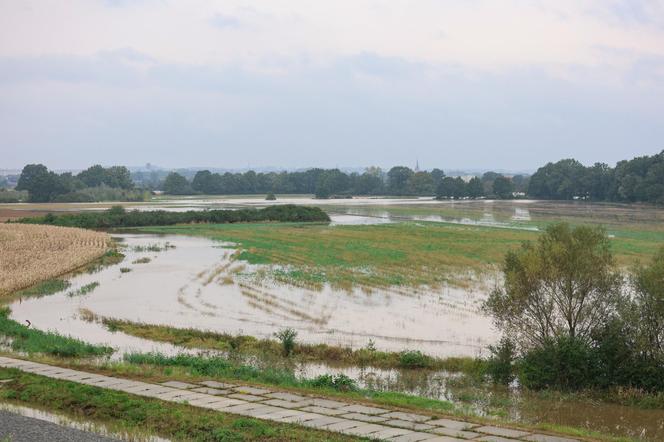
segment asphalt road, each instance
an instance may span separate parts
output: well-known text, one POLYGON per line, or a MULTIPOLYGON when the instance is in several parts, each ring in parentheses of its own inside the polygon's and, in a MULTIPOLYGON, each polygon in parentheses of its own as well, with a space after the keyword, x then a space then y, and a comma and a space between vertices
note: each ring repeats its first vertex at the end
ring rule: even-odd
POLYGON ((0 442, 38 442, 42 441, 57 442, 110 442, 118 440, 105 437, 92 433, 66 427, 34 418, 24 416, 6 411, 0 410, 0 442))

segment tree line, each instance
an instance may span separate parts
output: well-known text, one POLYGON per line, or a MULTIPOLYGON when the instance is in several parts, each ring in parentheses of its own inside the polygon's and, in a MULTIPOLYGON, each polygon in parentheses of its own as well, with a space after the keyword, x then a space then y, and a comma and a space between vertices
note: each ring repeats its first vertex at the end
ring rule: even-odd
POLYGON ((29 200, 33 202, 90 202, 104 200, 121 200, 128 201, 145 199, 144 192, 136 190, 129 171, 125 166, 116 166, 105 168, 99 165, 93 166, 75 175, 69 172, 60 174, 49 170, 43 164, 29 164, 24 167, 17 183, 16 191, 28 191, 29 200))
POLYGON ((531 176, 527 194, 531 197, 541 199, 554 199, 558 200, 585 199, 597 201, 630 202, 645 202, 660 203, 664 202, 664 150, 658 154, 650 156, 643 156, 618 162, 614 169, 603 163, 597 163, 588 167, 573 159, 567 159, 545 165, 539 169, 531 176))
POLYGON ((242 173, 213 173, 207 170, 198 171, 191 181, 181 174, 172 171, 165 179, 162 188, 166 193, 176 195, 197 194, 261 194, 270 193, 293 194, 313 194, 318 198, 341 198, 358 195, 431 196, 449 199, 490 197, 503 198, 513 198, 516 191, 525 194, 529 177, 521 175, 507 177, 495 172, 489 172, 467 181, 460 177, 448 177, 441 168, 428 171, 416 171, 404 166, 395 166, 386 172, 376 167, 369 168, 363 173, 346 173, 338 169, 325 169, 315 168, 304 171, 273 173, 257 173, 253 171, 242 173))
POLYGON ((601 162, 588 167, 573 159, 566 159, 540 167, 532 176, 522 175, 507 176, 496 172, 487 172, 478 176, 447 176, 443 170, 436 168, 429 171, 421 171, 398 165, 386 171, 376 167, 367 168, 363 173, 347 173, 337 169, 314 168, 304 171, 221 173, 202 170, 188 177, 183 173, 171 172, 162 179, 154 172, 149 175, 137 171, 133 176, 141 184, 137 185, 125 166, 104 167, 95 165, 75 175, 68 173, 58 174, 39 164, 29 164, 23 169, 16 190, 28 191, 30 201, 41 202, 51 201, 76 202, 107 200, 138 200, 146 198, 145 190, 160 190, 173 195, 203 194, 218 195, 247 194, 313 194, 318 198, 343 198, 355 195, 434 196, 440 199, 508 198, 525 197, 540 199, 664 203, 664 155, 664 151, 658 154, 621 161, 613 168, 601 162))

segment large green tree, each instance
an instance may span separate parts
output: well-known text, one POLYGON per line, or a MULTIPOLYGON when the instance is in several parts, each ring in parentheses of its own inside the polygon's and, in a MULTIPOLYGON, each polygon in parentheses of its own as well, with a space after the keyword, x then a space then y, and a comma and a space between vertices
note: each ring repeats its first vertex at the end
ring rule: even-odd
POLYGON ((509 199, 513 197, 514 187, 512 182, 509 178, 502 176, 498 176, 493 182, 492 188, 493 194, 500 199, 509 199))
POLYGON ((47 167, 41 164, 29 164, 24 167, 17 184, 16 190, 23 190, 28 192, 30 201, 37 202, 48 202, 61 190, 58 175, 48 170, 47 167))
POLYGON ((402 166, 395 166, 388 171, 387 176, 388 192, 394 195, 405 195, 409 193, 408 183, 410 178, 415 173, 410 168, 402 166))
POLYGON ((484 188, 481 179, 477 177, 472 177, 469 181, 466 186, 467 191, 467 195, 472 198, 478 198, 485 195, 484 188))
POLYGON ((191 189, 189 183, 185 177, 175 172, 171 172, 166 178, 163 184, 163 191, 168 194, 179 195, 191 193, 191 189))
POLYGON ((572 227, 565 223, 551 224, 535 243, 527 242, 519 249, 507 253, 503 267, 504 279, 503 285, 492 292, 485 305, 485 309, 492 315, 498 327, 524 347, 543 345, 561 337, 590 341, 593 333, 599 330, 617 311, 623 300, 621 289, 623 279, 616 267, 610 248, 610 241, 603 228, 586 226, 572 227))

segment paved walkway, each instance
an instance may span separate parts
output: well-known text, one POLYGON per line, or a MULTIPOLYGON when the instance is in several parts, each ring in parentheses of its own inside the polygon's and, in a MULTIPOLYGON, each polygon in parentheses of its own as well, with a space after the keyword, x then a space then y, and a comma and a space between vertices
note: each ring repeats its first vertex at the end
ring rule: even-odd
POLYGON ((277 422, 293 423, 317 429, 380 440, 411 442, 423 441, 438 442, 451 442, 469 440, 488 442, 512 442, 519 441, 542 442, 579 442, 575 439, 558 437, 502 427, 483 425, 452 419, 436 419, 430 416, 332 400, 320 397, 306 396, 260 388, 210 381, 193 384, 175 381, 153 384, 95 374, 6 357, 0 357, 0 366, 17 369, 51 378, 69 381, 177 403, 186 403, 192 406, 277 422))

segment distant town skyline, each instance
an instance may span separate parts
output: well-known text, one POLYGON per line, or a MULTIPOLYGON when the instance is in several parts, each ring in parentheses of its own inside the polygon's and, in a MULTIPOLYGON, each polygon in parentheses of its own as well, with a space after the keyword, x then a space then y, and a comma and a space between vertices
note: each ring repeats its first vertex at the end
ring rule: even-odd
POLYGON ((163 167, 288 168, 378 165, 385 168, 400 165, 461 170, 534 170, 550 161, 573 157, 587 165, 600 161, 613 165, 618 161, 664 150, 664 1, 622 0, 491 1, 487 0, 408 1, 344 0, 338 2, 206 0, 179 1, 167 0, 28 0, 17 2, 0 0, 0 169, 19 169, 27 163, 43 163, 53 169, 85 168, 92 164, 137 166, 150 161, 163 167))

